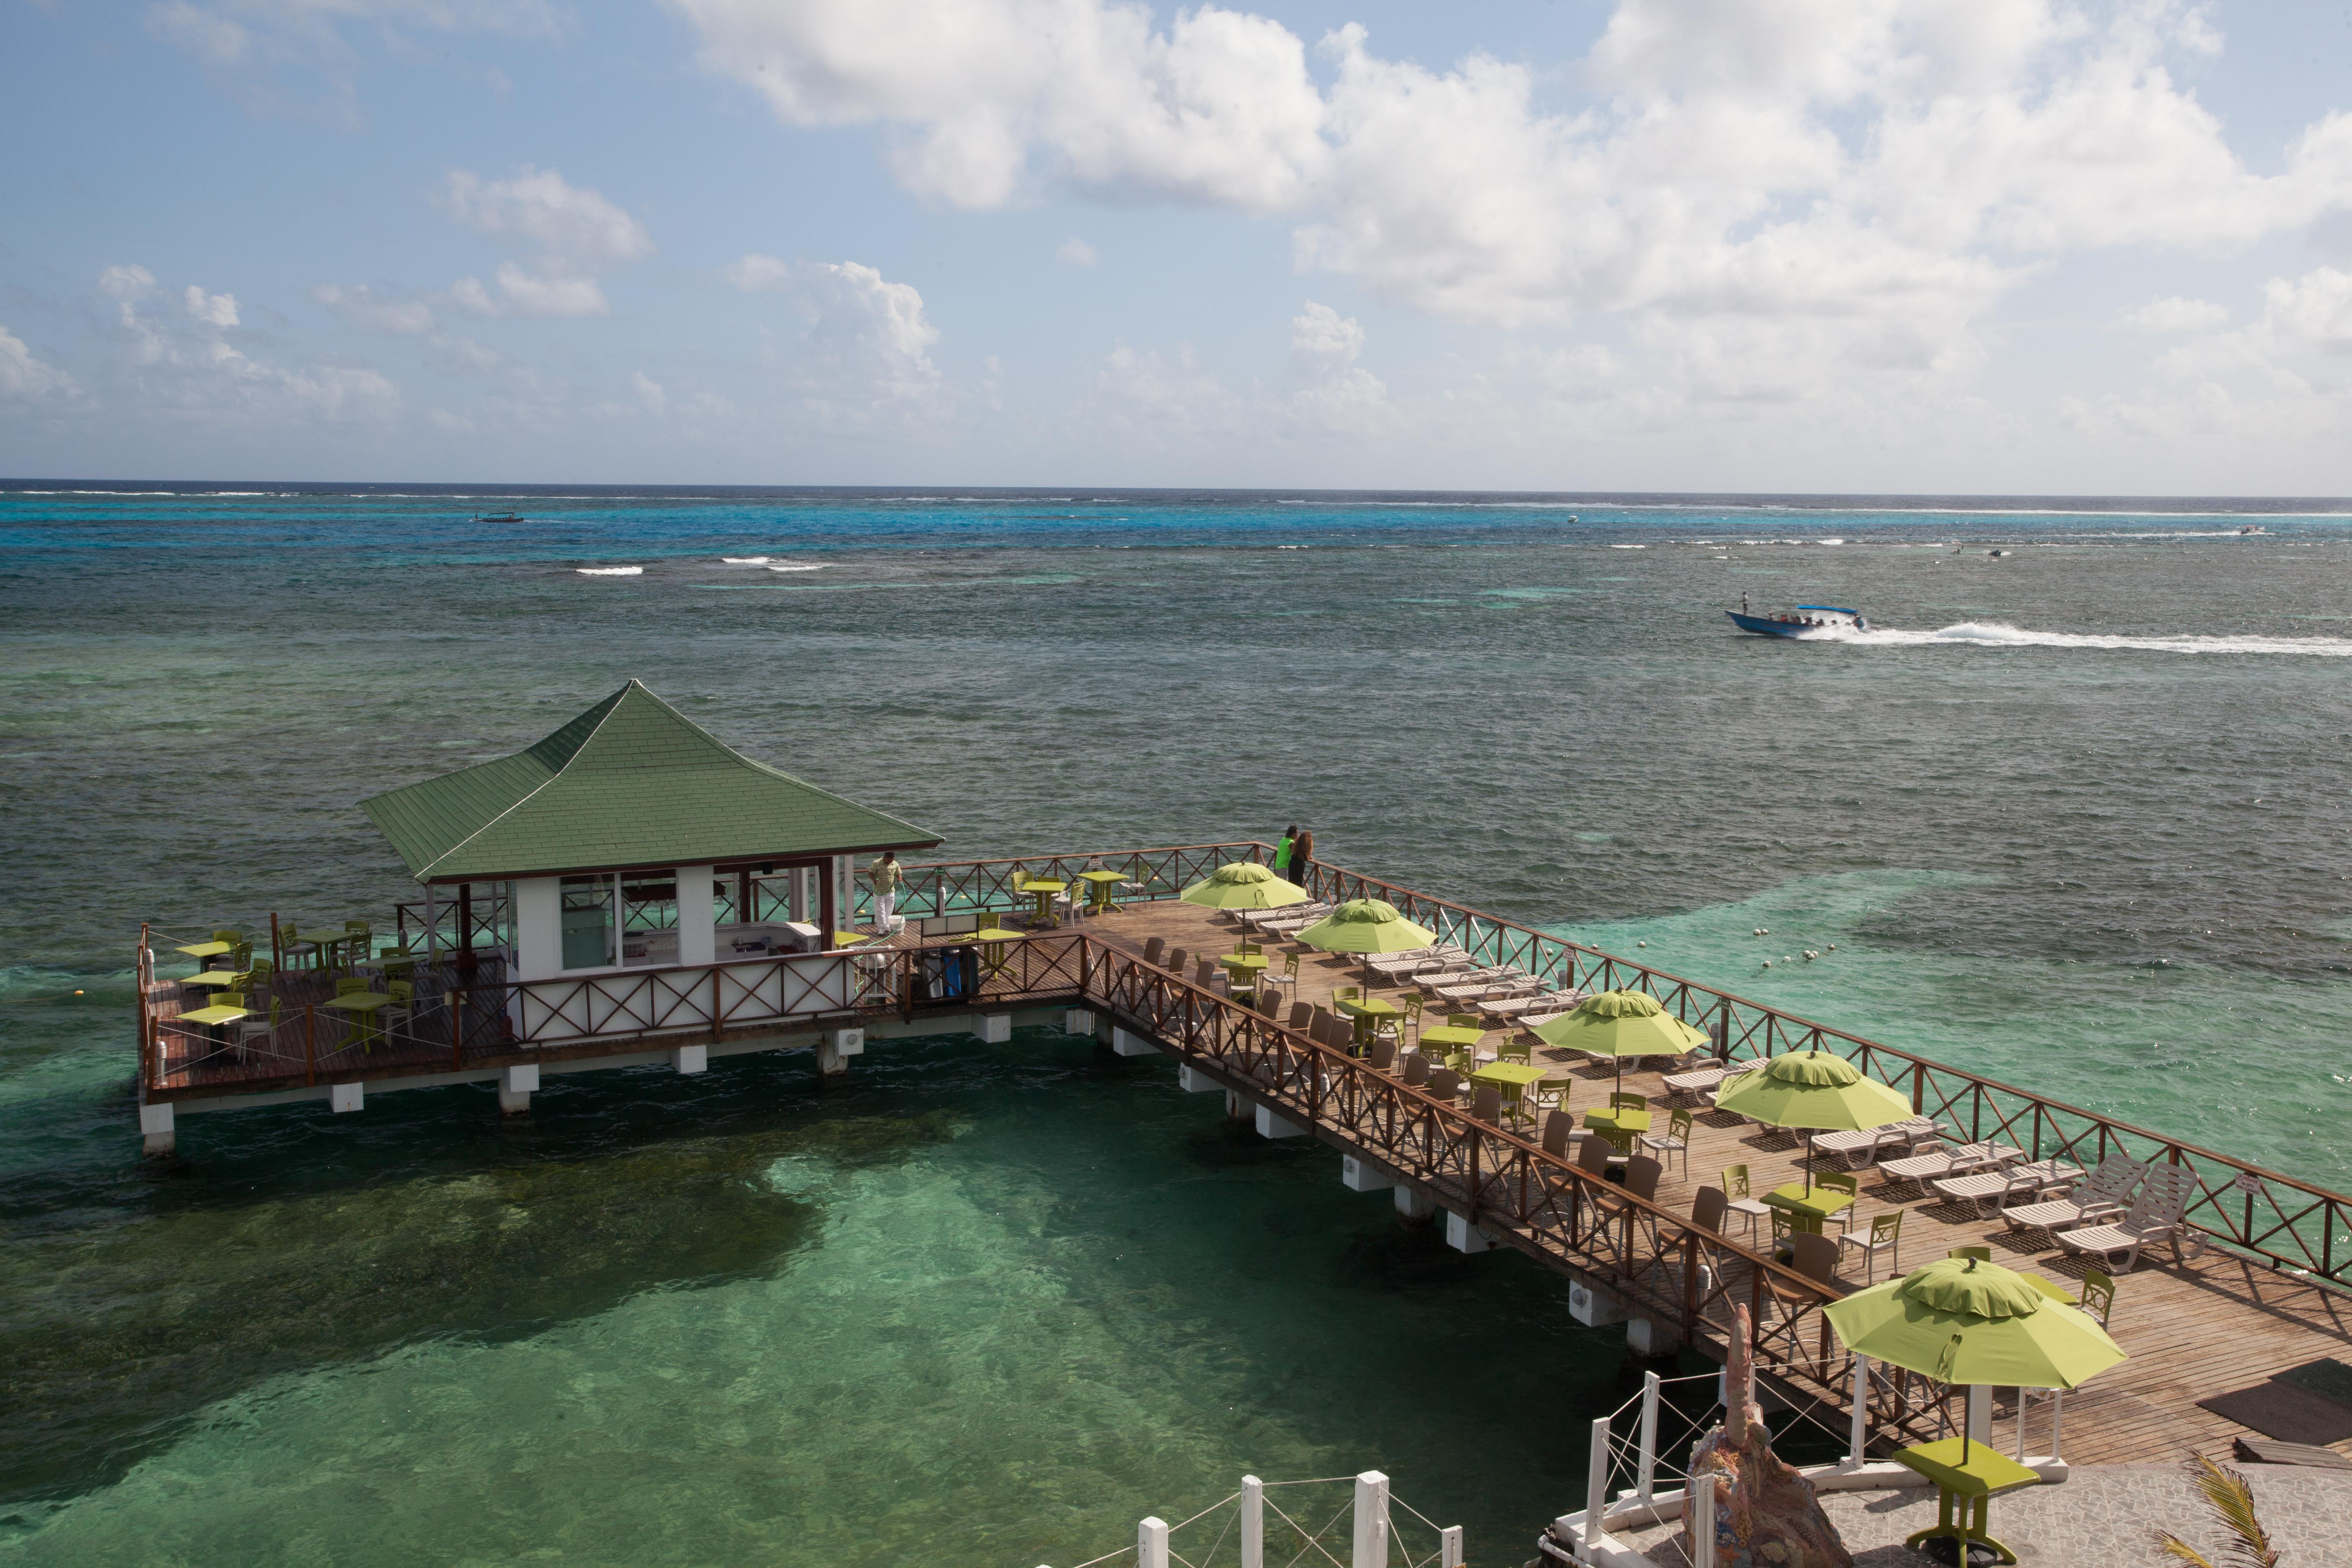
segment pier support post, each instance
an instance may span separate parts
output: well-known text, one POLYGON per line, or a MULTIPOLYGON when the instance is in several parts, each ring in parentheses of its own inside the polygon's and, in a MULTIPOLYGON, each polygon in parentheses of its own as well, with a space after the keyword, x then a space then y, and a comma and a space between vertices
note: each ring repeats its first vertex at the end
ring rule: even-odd
POLYGON ((1465 1568, 1464 1551, 1464 1526, 1444 1527, 1440 1532, 1439 1568, 1465 1568))
POLYGON ((819 1036, 816 1044, 816 1065, 821 1083, 839 1082, 846 1078, 848 1057, 862 1054, 864 1047, 864 1032, 861 1028, 827 1031, 819 1036))
POLYGON ((1351 1568, 1388 1568, 1390 1524, 1390 1479, 1382 1471, 1368 1470, 1356 1477, 1354 1505, 1351 1568))
POLYGON ((1225 1097, 1224 1116, 1229 1122, 1247 1121, 1253 1120, 1253 1106, 1238 1090, 1227 1089, 1225 1097))
POLYGON ((674 1047, 670 1053, 671 1064, 675 1071, 681 1075, 698 1075, 708 1070, 708 1046, 704 1044, 674 1047))
POLYGON ((1185 1065, 1180 1064, 1179 1076, 1179 1089, 1187 1093, 1216 1092, 1223 1087, 1203 1073, 1185 1065))
POLYGON ((1090 1009, 1069 1009, 1066 1014, 1064 1029, 1066 1033, 1076 1036, 1093 1036, 1096 1032, 1095 1014, 1090 1009))
POLYGON ((1169 1568, 1169 1525, 1156 1517, 1148 1517, 1139 1522, 1137 1550, 1139 1568, 1169 1568))
POLYGON ((1398 1185, 1397 1179, 1352 1155, 1342 1155, 1342 1184, 1351 1191, 1368 1193, 1391 1190, 1398 1185))
POLYGON ((1433 1218, 1437 1206, 1433 1197, 1406 1185, 1399 1184, 1394 1188, 1394 1205, 1400 1216, 1410 1221, 1428 1221, 1433 1218))
POLYGON ((166 1157, 174 1154, 176 1143, 174 1107, 170 1101, 140 1104, 139 1110, 140 1126, 142 1136, 142 1152, 145 1156, 166 1157))
POLYGON ((1156 1048, 1148 1039, 1119 1027, 1114 1027, 1111 1038, 1111 1047, 1115 1055, 1125 1058, 1133 1058, 1155 1054, 1156 1048))
POLYGON ((1242 1482, 1239 1519, 1239 1568, 1264 1568, 1264 1482, 1256 1476, 1244 1476, 1242 1482))
POLYGON ((1012 1030, 1012 1016, 1007 1014, 982 1014, 975 1016, 973 1030, 983 1044, 1004 1044, 1010 1041, 1012 1030))
POLYGON ((498 1087, 499 1108, 503 1116, 528 1115, 531 1093, 540 1088, 540 1068, 534 1063, 506 1067, 502 1069, 498 1087))
POLYGON ((1626 1323, 1628 1346, 1635 1356, 1654 1360, 1671 1356, 1678 1350, 1681 1342, 1679 1332, 1670 1325, 1650 1319, 1637 1316, 1629 1318, 1626 1323))
POLYGON ((1255 1121, 1256 1131, 1263 1137, 1273 1140, 1307 1136, 1307 1129, 1286 1121, 1274 1114, 1268 1107, 1257 1106, 1255 1110, 1255 1121))
POLYGON ((356 1081, 331 1085, 330 1103, 331 1110, 336 1113, 358 1112, 363 1109, 364 1101, 363 1083, 356 1081))
POLYGON ((1448 1246, 1466 1255, 1476 1255, 1490 1249, 1493 1244, 1485 1233, 1471 1224, 1466 1217, 1448 1210, 1446 1216, 1446 1239, 1448 1246))
POLYGON ((1605 1327, 1625 1321, 1628 1314, 1617 1301, 1589 1285, 1572 1281, 1570 1295, 1570 1312, 1574 1321, 1588 1327, 1605 1327))
POLYGON ((1657 1428, 1662 1380, 1656 1373, 1645 1371, 1639 1431, 1639 1465, 1636 1480, 1636 1494, 1643 1506, 1648 1506, 1654 1501, 1656 1462, 1657 1428))

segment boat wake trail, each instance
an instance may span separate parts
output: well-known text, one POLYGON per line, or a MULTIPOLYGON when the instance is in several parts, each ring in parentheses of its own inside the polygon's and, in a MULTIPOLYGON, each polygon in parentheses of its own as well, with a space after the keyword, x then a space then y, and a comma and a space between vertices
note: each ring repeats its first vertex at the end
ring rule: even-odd
POLYGON ((1814 628, 1800 634, 1798 640, 1840 642, 1875 647, 1954 646, 2000 648, 2045 647, 2192 654, 2297 655, 2317 657, 2352 657, 2352 639, 2334 637, 2294 638, 2246 636, 2139 637, 2034 631, 1996 623, 1968 622, 1927 631, 1876 627, 1862 632, 1842 627, 1814 628))

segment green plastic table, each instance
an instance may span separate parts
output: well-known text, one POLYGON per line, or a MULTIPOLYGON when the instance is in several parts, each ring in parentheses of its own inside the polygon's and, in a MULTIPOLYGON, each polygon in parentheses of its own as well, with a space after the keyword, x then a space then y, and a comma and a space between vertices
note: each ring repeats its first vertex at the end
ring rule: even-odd
POLYGON ((217 1005, 184 1013, 179 1016, 180 1022, 196 1024, 208 1027, 236 1022, 249 1016, 251 1010, 242 1007, 217 1005))
POLYGON ((1052 903, 1054 897, 1066 890, 1066 883, 1061 880, 1032 879, 1023 884, 1021 890, 1034 899, 1033 916, 1040 924, 1051 924, 1053 921, 1052 903))
POLYGON ((1479 1028, 1446 1025, 1427 1026, 1419 1031, 1419 1043, 1426 1055, 1429 1047, 1450 1047, 1445 1054, 1450 1055, 1452 1049, 1474 1053, 1485 1032, 1479 1028))
POLYGON ((1855 1205, 1855 1194, 1813 1184, 1808 1192, 1808 1184, 1802 1179, 1784 1184, 1765 1194, 1761 1200, 1765 1205, 1790 1213, 1796 1228, 1821 1235, 1826 1219, 1855 1205))
POLYGON ((1955 1437, 1895 1451, 1892 1458, 1927 1478, 1939 1491, 1939 1523, 1906 1537, 1906 1547, 1916 1550, 1927 1540, 1951 1536, 1960 1542, 1957 1554, 1965 1562, 1967 1542, 1991 1547, 2002 1563, 2013 1564, 2020 1561, 2012 1551, 1988 1533, 1990 1498, 2039 1481, 2038 1475, 1986 1442, 1955 1437), (1964 1441, 1968 1458, 1962 1462, 1964 1441))
POLYGON ((1645 1109, 1612 1109, 1587 1110, 1583 1120, 1584 1126, 1601 1134, 1619 1152, 1630 1154, 1636 1136, 1651 1130, 1651 1112, 1645 1109))
POLYGON ((1104 870, 1092 870, 1079 873, 1077 878, 1089 883, 1089 909, 1095 913, 1110 912, 1117 909, 1111 898, 1111 889, 1127 878, 1125 872, 1104 870))
POLYGON ((1514 1061, 1499 1060, 1478 1068, 1468 1075, 1470 1082, 1494 1086, 1502 1090, 1507 1106, 1523 1112, 1525 1093, 1528 1087, 1544 1079, 1550 1069, 1514 1061))
POLYGON ((1360 1049, 1368 1046, 1380 1019, 1401 1017, 1403 1010, 1395 1005, 1377 997, 1359 1000, 1338 1000, 1335 1005, 1339 1012, 1354 1019, 1354 1037, 1356 1045, 1360 1049))
POLYGON ((1254 978, 1266 968, 1269 961, 1263 953, 1237 953, 1221 956, 1216 962, 1239 978, 1245 974, 1254 978))
POLYGON ((375 1026, 373 1016, 376 1011, 393 1003, 394 998, 386 993, 354 992, 341 994, 320 1003, 320 1006, 353 1015, 355 1025, 360 1027, 359 1042, 364 1050, 370 1047, 380 1032, 375 1026))
POLYGON ((236 944, 225 942, 213 941, 180 946, 174 950, 178 952, 200 960, 211 958, 232 952, 236 950, 236 944))
POLYGON ((184 984, 206 987, 212 989, 234 989, 243 977, 235 972, 209 970, 189 977, 184 984))
POLYGON ((982 945, 985 950, 981 956, 982 966, 992 974, 1001 971, 1006 963, 1005 943, 1023 939, 1024 933, 1000 927, 978 929, 971 934, 970 940, 982 945))

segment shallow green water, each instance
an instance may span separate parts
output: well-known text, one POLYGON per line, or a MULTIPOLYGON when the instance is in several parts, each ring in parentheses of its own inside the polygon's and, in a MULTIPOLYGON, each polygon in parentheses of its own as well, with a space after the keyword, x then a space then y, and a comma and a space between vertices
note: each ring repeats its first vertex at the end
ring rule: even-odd
POLYGON ((844 1094, 816 1094, 805 1056, 735 1059, 698 1079, 633 1071, 556 1082, 509 1128, 479 1089, 376 1095, 356 1118, 304 1108, 187 1118, 177 1163, 140 1162, 130 1100, 130 943, 142 918, 170 932, 382 912, 403 879, 353 805, 365 794, 523 746, 634 674, 752 753, 942 831, 950 858, 1223 839, 1312 823, 1326 858, 1521 918, 1897 1045, 2352 1188, 2352 854, 2347 521, 2273 517, 2264 539, 2234 539, 2234 520, 1612 508, 1286 506, 1266 498, 521 498, 533 523, 493 533, 454 519, 507 498, 0 496, 0 1556, 56 1563, 1076 1563, 1226 1493, 1236 1480, 1390 1470, 1402 1498, 1471 1531, 1473 1561, 1511 1561, 1580 1490, 1586 1422, 1633 1391, 1620 1332, 1576 1330, 1553 1279, 1507 1254, 1465 1259, 1396 1228, 1386 1198, 1340 1189, 1335 1155, 1226 1133, 1217 1096, 1179 1096, 1165 1064, 1109 1062, 1051 1030, 877 1047, 844 1094), (1863 605, 1885 634, 1839 644, 1769 645, 1728 634, 1718 612, 1740 595, 1863 605))

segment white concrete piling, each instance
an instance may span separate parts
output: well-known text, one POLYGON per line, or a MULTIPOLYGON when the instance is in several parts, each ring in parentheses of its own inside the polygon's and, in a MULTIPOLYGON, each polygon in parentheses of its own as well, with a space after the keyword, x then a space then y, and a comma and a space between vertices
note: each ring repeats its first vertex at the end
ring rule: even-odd
POLYGON ((1169 1568, 1170 1559, 1169 1535, 1170 1528, 1167 1523, 1156 1517, 1147 1517, 1139 1522, 1137 1549, 1139 1568, 1169 1568))
POLYGON ((1350 1190, 1362 1193, 1384 1191, 1396 1187, 1398 1184, 1395 1177, 1352 1155, 1342 1155, 1342 1184, 1350 1190))
POLYGON ((1442 1528, 1440 1534, 1439 1568, 1465 1568, 1465 1563, 1464 1552, 1464 1527, 1458 1526, 1442 1528))
POLYGON ((1433 1196, 1400 1184, 1394 1190, 1395 1207, 1400 1215, 1409 1220, 1427 1220, 1433 1218, 1437 1209, 1433 1196))
POLYGON ((1180 1090, 1186 1093, 1219 1092, 1223 1087, 1205 1073, 1186 1065, 1180 1065, 1179 1075, 1180 1090))
POLYGON ((1146 1038, 1123 1028, 1114 1027, 1111 1039, 1111 1047, 1115 1055, 1126 1058, 1140 1057, 1155 1054, 1157 1048, 1146 1038))
POLYGON ((1263 1137, 1272 1140, 1307 1136, 1308 1130, 1275 1115, 1269 1108, 1261 1105, 1255 1108, 1255 1123, 1257 1132, 1263 1137))
POLYGON ((1382 1471, 1365 1471, 1357 1476, 1355 1487, 1351 1568, 1388 1568, 1390 1523, 1389 1516, 1390 1479, 1382 1471))
POLYGON ((528 1113, 531 1094, 540 1089, 540 1068, 537 1063, 506 1067, 502 1069, 498 1087, 499 1106, 502 1115, 515 1116, 528 1113))
POLYGON ((1012 1030, 1012 1016, 1009 1013, 979 1015, 974 1017, 973 1031, 985 1044, 1004 1044, 1010 1041, 1012 1030))
POLYGON ((357 1112, 363 1109, 364 1094, 362 1082, 347 1082, 331 1085, 330 1100, 331 1109, 335 1113, 357 1112))
POLYGON ((1068 1009, 1066 1014, 1064 1032, 1075 1036, 1092 1036, 1096 1033, 1095 1014, 1090 1009, 1068 1009))
POLYGON ((175 1113, 172 1102, 142 1103, 138 1110, 144 1154, 153 1156, 168 1156, 175 1152, 175 1113))
POLYGON ((688 1076, 700 1074, 708 1070, 708 1045, 698 1044, 673 1047, 670 1053, 672 1068, 678 1074, 688 1076))
POLYGON ((1239 1541, 1240 1568, 1264 1568, 1264 1482, 1255 1476, 1244 1476, 1242 1483, 1239 1521, 1239 1541))
POLYGON ((1587 1482, 1587 1495, 1585 1515, 1587 1542, 1601 1531, 1607 1502, 1607 1483, 1610 1468, 1610 1419, 1604 1416, 1595 1418, 1591 1423, 1587 1482))
POLYGON ((1467 1217, 1448 1210, 1446 1217, 1446 1238, 1448 1246, 1466 1255, 1475 1255, 1490 1249, 1493 1244, 1491 1238, 1469 1222, 1467 1217))

